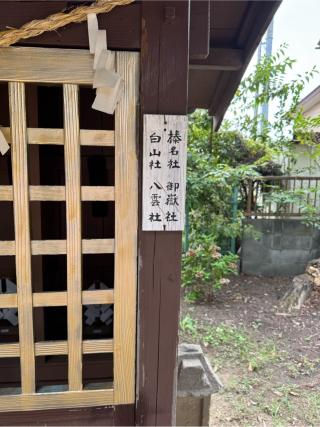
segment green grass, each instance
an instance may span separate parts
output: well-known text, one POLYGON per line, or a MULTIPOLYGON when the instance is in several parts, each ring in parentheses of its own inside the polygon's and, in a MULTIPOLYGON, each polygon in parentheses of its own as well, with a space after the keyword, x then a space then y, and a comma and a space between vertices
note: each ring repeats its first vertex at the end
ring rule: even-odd
POLYGON ((266 425, 271 427, 304 426, 320 427, 320 391, 315 386, 310 387, 302 385, 308 383, 313 384, 320 370, 320 359, 310 359, 305 354, 295 358, 288 352, 282 351, 270 340, 254 339, 256 329, 253 325, 252 330, 225 324, 211 325, 207 322, 197 322, 192 316, 192 310, 180 319, 180 332, 183 340, 199 344, 206 348, 212 364, 220 373, 227 374, 225 386, 220 393, 226 407, 224 420, 228 425, 235 422, 242 427, 266 425))
POLYGON ((199 325, 192 317, 188 312, 180 321, 180 328, 184 337, 197 341, 206 347, 212 347, 216 349, 216 363, 218 363, 226 357, 233 360, 237 363, 245 363, 250 371, 255 371, 263 367, 280 359, 280 355, 275 346, 272 342, 259 343, 250 337, 250 335, 242 328, 221 324, 217 326, 213 326, 206 324, 199 325))
POLYGON ((320 391, 317 391, 313 392, 307 392, 306 395, 306 421, 312 425, 317 426, 320 424, 320 391))
POLYGON ((289 377, 293 378, 297 378, 301 376, 311 376, 319 369, 320 363, 320 359, 314 359, 312 360, 305 356, 300 356, 302 357, 297 360, 290 360, 286 365, 287 372, 289 377))
POLYGON ((220 354, 222 353, 237 363, 245 363, 250 371, 254 371, 262 368, 269 364, 274 362, 280 359, 280 355, 273 342, 268 342, 260 343, 251 338, 249 334, 244 329, 222 324, 218 326, 206 326, 200 335, 205 346, 211 346, 217 349, 220 354))

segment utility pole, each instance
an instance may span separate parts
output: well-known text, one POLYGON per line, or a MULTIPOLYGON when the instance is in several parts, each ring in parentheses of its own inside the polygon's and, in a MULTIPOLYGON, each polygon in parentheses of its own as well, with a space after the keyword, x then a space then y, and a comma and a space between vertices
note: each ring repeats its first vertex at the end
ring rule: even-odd
MULTIPOLYGON (((265 47, 265 54, 267 57, 271 57, 272 53, 273 39, 273 20, 272 20, 268 28, 266 36, 265 47)), ((269 106, 268 102, 262 105, 262 113, 266 121, 267 119, 268 121, 269 113, 269 106)))
MULTIPOLYGON (((265 37, 260 43, 258 49, 258 56, 257 61, 258 65, 261 62, 262 56, 266 55, 265 56, 269 57, 272 55, 273 37, 273 20, 272 20, 269 26, 265 37)), ((261 106, 261 112, 265 120, 268 120, 269 114, 269 106, 268 101, 261 106)), ((258 107, 255 107, 254 116, 255 118, 259 114, 259 110, 258 107)), ((259 94, 259 92, 258 91, 256 94, 257 98, 259 94)), ((262 127, 262 123, 260 121, 260 128, 262 127)), ((266 86, 263 90, 267 90, 266 86)))

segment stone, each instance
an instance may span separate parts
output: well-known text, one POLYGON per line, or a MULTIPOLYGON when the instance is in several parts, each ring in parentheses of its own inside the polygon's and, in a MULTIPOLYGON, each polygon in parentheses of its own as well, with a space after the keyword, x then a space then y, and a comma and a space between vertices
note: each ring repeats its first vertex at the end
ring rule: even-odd
POLYGON ((315 288, 319 288, 320 290, 320 258, 316 259, 311 260, 307 265, 306 272, 306 273, 312 277, 313 279, 313 283, 315 288))
POLYGON ((288 290, 282 299, 282 306, 286 309, 290 311, 292 309, 300 309, 304 303, 310 295, 313 289, 313 278, 308 274, 302 274, 294 277, 293 279, 291 288, 288 290))
POLYGON ((203 353, 200 345, 188 344, 182 344, 179 346, 178 359, 178 395, 183 397, 192 396, 208 396, 219 391, 221 389, 222 385, 220 381, 212 369, 209 362, 203 353))
POLYGON ((180 344, 178 354, 178 382, 176 416, 176 426, 209 426, 210 401, 212 394, 217 392, 221 389, 222 385, 220 381, 213 371, 209 362, 203 353, 200 345, 186 344, 180 344))

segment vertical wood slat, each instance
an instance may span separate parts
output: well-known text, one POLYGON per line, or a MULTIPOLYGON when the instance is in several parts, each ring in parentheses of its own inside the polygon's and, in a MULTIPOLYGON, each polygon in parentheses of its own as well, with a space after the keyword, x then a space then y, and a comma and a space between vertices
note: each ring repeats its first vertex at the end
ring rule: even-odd
POLYGON ((67 234, 67 269, 68 317, 68 347, 69 391, 78 391, 82 389, 82 306, 81 291, 82 286, 81 225, 80 159, 80 144, 79 140, 80 136, 78 102, 78 86, 71 84, 64 84, 63 88, 64 98, 64 122, 65 144, 66 212, 67 234))
POLYGON ((28 180, 27 153, 27 133, 25 99, 25 87, 23 83, 17 82, 9 82, 9 100, 12 138, 12 161, 13 193, 16 251, 16 270, 18 305, 20 350, 21 378, 22 393, 35 393, 35 366, 34 343, 32 297, 31 256, 30 234, 28 180))
POLYGON ((136 130, 137 118, 136 114, 138 94, 138 65, 139 57, 138 53, 117 52, 116 57, 117 72, 121 75, 124 80, 125 89, 115 113, 115 209, 116 213, 115 226, 115 275, 114 298, 114 404, 127 404, 135 402, 135 358, 136 320, 136 291, 137 269, 137 251, 138 203, 137 199, 138 189, 137 185, 138 181, 136 145, 136 130))

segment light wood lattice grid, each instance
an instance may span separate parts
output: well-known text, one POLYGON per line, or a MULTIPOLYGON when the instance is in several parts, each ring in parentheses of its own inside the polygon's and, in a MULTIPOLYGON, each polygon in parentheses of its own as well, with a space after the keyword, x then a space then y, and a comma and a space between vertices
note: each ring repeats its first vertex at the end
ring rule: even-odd
POLYGON ((76 50, 25 48, 1 48, 0 53, 0 81, 8 81, 9 89, 10 128, 1 128, 11 147, 13 186, 0 186, 0 201, 13 201, 15 230, 15 241, 0 241, 0 256, 14 255, 16 262, 17 294, 0 295, 0 308, 17 308, 19 317, 19 343, 0 344, 0 357, 19 357, 21 368, 21 394, 0 396, 0 411, 12 411, 134 403, 135 353, 137 226, 137 169, 136 146, 136 109, 138 94, 138 53, 115 52, 116 71, 124 78, 125 88, 124 93, 115 113, 115 131, 89 130, 80 130, 78 104, 78 85, 93 83, 93 58, 87 51, 76 50), (25 82, 63 84, 64 114, 64 129, 35 129, 26 127, 25 82), (28 184, 27 144, 49 144, 64 145, 66 186, 33 186, 28 184), (29 201, 66 201, 66 212, 67 240, 30 240, 29 201), (115 146, 115 187, 80 186, 80 145, 101 146, 115 146), (31 255, 54 255, 67 254, 67 291, 33 293, 31 279, 31 255), (81 239, 81 201, 115 201, 115 239, 81 239), (37 393, 35 385, 35 356, 68 355, 68 392, 37 393), (115 253, 115 273, 114 290, 82 291, 82 254, 100 254, 115 253), (68 315, 68 341, 35 342, 33 327, 33 307, 66 306, 68 315), (102 390, 83 390, 82 369, 82 354, 114 353, 114 381, 113 388, 102 390), (89 304, 114 304, 114 339, 82 340, 82 307, 89 304))

